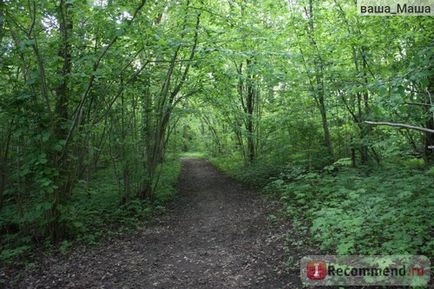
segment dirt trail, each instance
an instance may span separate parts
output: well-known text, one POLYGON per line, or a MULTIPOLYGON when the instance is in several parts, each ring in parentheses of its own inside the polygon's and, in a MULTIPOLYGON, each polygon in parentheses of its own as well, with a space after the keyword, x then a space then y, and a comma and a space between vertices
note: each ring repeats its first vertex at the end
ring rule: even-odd
POLYGON ((82 248, 67 258, 63 257, 52 258, 38 271, 29 272, 16 288, 119 288, 123 289, 136 288, 158 288, 162 289, 179 288, 187 289, 198 288, 273 288, 299 288, 297 272, 289 273, 286 267, 282 240, 285 229, 268 221, 267 216, 270 209, 257 193, 247 190, 233 180, 214 169, 206 160, 194 159, 184 159, 179 183, 180 198, 175 205, 156 225, 149 226, 132 235, 113 238, 105 241, 95 248, 82 248))

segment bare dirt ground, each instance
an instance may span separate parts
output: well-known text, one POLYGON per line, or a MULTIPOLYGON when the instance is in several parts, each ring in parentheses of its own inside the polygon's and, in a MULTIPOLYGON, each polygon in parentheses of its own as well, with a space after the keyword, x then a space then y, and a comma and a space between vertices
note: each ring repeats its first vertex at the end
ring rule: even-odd
POLYGON ((283 237, 289 232, 284 224, 272 224, 267 217, 272 210, 258 193, 246 189, 232 179, 219 172, 205 160, 197 159, 184 159, 178 189, 180 196, 173 207, 155 225, 147 226, 136 233, 109 238, 96 247, 78 249, 68 257, 63 256, 46 258, 36 269, 28 270, 19 282, 6 288, 117 288, 125 289, 138 288, 216 288, 220 289, 227 288, 300 288, 298 271, 286 269, 283 237))

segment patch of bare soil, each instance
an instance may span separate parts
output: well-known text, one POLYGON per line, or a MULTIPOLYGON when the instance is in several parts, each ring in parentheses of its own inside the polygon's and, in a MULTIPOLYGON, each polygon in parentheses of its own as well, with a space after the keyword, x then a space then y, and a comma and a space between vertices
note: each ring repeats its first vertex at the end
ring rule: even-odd
POLYGON ((197 159, 184 159, 178 187, 180 196, 174 207, 154 225, 146 227, 133 234, 114 237, 104 241, 96 247, 78 249, 68 257, 55 257, 47 258, 36 269, 28 270, 18 283, 6 288, 119 288, 123 289, 138 288, 271 288, 300 288, 298 270, 289 270, 285 264, 284 237, 288 229, 282 224, 272 224, 267 217, 271 209, 258 193, 244 188, 231 178, 220 173, 205 160, 197 159))

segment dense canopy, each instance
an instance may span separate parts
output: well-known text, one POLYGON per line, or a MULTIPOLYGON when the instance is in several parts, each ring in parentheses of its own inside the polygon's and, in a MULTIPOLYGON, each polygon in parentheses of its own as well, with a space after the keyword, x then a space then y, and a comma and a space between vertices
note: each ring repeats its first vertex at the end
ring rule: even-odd
POLYGON ((130 224, 149 217, 173 196, 181 153, 202 152, 220 168, 251 185, 262 188, 281 201, 288 218, 309 223, 311 235, 321 241, 321 248, 342 253, 418 253, 432 255, 434 248, 432 237, 434 156, 434 17, 381 17, 359 16, 354 1, 336 0, 163 0, 57 0, 0 0, 0 211, 1 261, 12 262, 29 255, 33 247, 59 243, 65 249, 73 239, 95 242, 109 224, 130 224))

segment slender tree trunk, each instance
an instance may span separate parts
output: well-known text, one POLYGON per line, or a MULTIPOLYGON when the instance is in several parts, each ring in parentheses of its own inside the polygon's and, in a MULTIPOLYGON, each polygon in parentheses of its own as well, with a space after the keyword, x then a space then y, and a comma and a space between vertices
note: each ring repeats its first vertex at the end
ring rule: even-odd
POLYGON ((329 127, 328 122, 327 112, 324 99, 324 95, 320 95, 323 93, 321 93, 318 97, 319 108, 321 116, 322 124, 324 139, 324 144, 327 150, 328 155, 332 160, 334 157, 334 153, 331 139, 329 127))
POLYGON ((152 178, 151 168, 150 168, 153 143, 154 141, 152 137, 152 128, 153 126, 152 122, 153 106, 152 97, 150 94, 150 87, 149 78, 150 77, 146 76, 144 93, 143 110, 143 126, 144 150, 144 158, 145 162, 143 164, 145 175, 142 186, 142 188, 139 193, 139 197, 143 199, 149 196, 151 187, 150 182, 152 178))
MULTIPOLYGON (((363 110, 360 114, 360 121, 361 121, 360 125, 361 145, 360 149, 361 155, 361 164, 367 164, 369 160, 369 156, 368 152, 369 150, 368 137, 371 130, 370 126, 369 126, 362 122, 367 119, 370 113, 369 100, 369 96, 368 92, 365 92, 361 95, 363 103, 363 110)), ((367 73, 367 66, 365 56, 366 51, 364 47, 362 47, 360 53, 362 65, 362 71, 364 84, 367 89, 369 83, 367 73)))
MULTIPOLYGON (((357 112, 351 110, 343 98, 345 104, 353 118, 359 129, 359 136, 360 142, 359 146, 360 158, 362 164, 366 164, 369 160, 369 146, 367 138, 371 130, 371 128, 363 122, 369 117, 370 110, 369 101, 369 96, 368 92, 356 93, 357 108, 357 112)), ((368 76, 368 66, 366 58, 366 47, 353 45, 351 47, 353 61, 356 73, 358 74, 362 73, 365 87, 367 87, 369 83, 368 76)), ((347 30, 349 34, 358 34, 361 38, 361 31, 356 27, 351 26, 347 18, 344 10, 338 1, 334 0, 335 4, 338 9, 343 21, 345 22, 347 30)))
MULTIPOLYGON (((58 142, 67 138, 67 132, 65 124, 68 118, 68 102, 70 93, 69 88, 69 75, 71 72, 72 63, 70 38, 72 31, 72 6, 71 2, 61 0, 58 7, 58 17, 59 29, 61 40, 58 55, 63 61, 62 67, 58 71, 60 82, 55 89, 56 93, 55 118, 54 123, 54 141, 58 142)), ((70 192, 72 184, 72 179, 69 175, 73 172, 68 172, 68 158, 64 158, 59 161, 60 157, 59 152, 52 152, 51 157, 53 165, 58 168, 58 176, 56 181, 58 188, 54 190, 51 210, 50 215, 49 229, 52 240, 56 243, 62 239, 64 230, 60 220, 61 214, 59 207, 66 197, 70 192)))
POLYGON ((247 137, 247 151, 248 163, 251 164, 255 159, 255 132, 254 123, 255 101, 254 75, 252 71, 252 61, 248 58, 246 68, 247 66, 247 71, 248 75, 247 80, 247 89, 246 102, 245 106, 247 117, 246 123, 247 137))
POLYGON ((315 74, 315 86, 314 92, 317 102, 321 117, 322 126, 323 130, 323 135, 324 145, 329 157, 332 161, 334 158, 334 152, 329 128, 327 112, 325 101, 324 73, 324 62, 321 56, 315 37, 314 12, 313 4, 312 0, 309 0, 309 7, 306 13, 308 17, 308 26, 307 31, 311 44, 315 50, 316 54, 314 58, 315 74))

